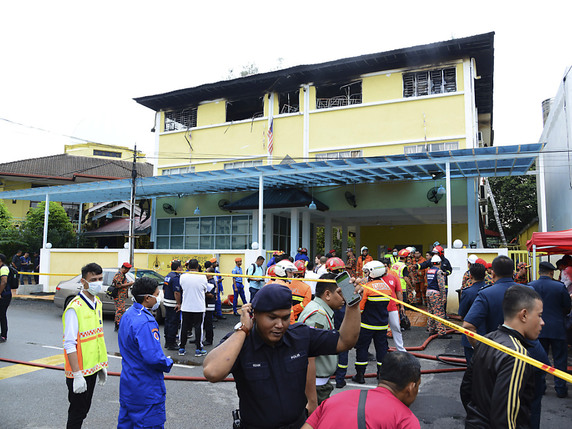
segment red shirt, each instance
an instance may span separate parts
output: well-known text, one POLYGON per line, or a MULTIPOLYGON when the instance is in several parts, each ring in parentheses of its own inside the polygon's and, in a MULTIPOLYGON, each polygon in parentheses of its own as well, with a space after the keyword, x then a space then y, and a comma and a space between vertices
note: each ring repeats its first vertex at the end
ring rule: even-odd
MULTIPOLYGON (((408 407, 396 398, 390 391, 383 387, 378 387, 368 392, 365 409, 366 423, 368 428, 387 429, 419 429, 420 425, 418 420, 408 407)), ((306 421, 313 429, 326 429, 331 428, 358 429, 357 412, 360 390, 354 389, 336 394, 323 402, 306 421)))
MULTIPOLYGON (((392 274, 387 274, 380 278, 390 287, 391 291, 391 295, 393 298, 397 298, 397 291, 401 289, 401 282, 397 277, 392 274)), ((394 311, 398 311, 397 304, 395 301, 390 300, 387 308, 389 312, 394 311)))

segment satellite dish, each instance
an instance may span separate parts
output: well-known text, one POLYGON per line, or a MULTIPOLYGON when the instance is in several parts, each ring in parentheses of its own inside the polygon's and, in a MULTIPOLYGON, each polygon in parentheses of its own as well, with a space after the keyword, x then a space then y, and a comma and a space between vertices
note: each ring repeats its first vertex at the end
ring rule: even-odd
POLYGON ((439 188, 437 187, 431 187, 427 193, 427 199, 432 202, 433 202, 437 205, 439 201, 443 196, 443 194, 438 192, 439 188))
POLYGON ((177 213, 173 206, 171 204, 165 203, 164 203, 162 207, 166 214, 177 215, 177 213))
POLYGON ((346 191, 345 194, 345 198, 348 204, 353 207, 355 208, 357 207, 356 196, 352 193, 348 191, 346 191))
POLYGON ((230 201, 226 199, 222 199, 218 201, 218 205, 219 209, 224 210, 228 210, 225 207, 230 201))

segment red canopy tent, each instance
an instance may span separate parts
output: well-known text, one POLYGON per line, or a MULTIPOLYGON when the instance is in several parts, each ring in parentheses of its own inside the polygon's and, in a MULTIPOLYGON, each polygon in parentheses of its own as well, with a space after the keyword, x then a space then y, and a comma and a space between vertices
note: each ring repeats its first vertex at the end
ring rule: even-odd
POLYGON ((531 240, 527 240, 527 248, 529 252, 533 252, 535 250, 538 252, 544 252, 548 254, 572 254, 572 229, 568 230, 547 232, 533 232, 531 240))

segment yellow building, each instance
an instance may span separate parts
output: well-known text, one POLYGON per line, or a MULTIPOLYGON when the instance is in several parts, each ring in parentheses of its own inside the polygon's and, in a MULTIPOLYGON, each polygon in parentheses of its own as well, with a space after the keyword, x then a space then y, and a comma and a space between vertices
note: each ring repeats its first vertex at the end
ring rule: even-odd
MULTIPOLYGON (((156 150, 159 156, 154 175, 179 174, 285 163, 415 154, 492 146, 493 32, 466 38, 269 72, 135 99, 139 103, 156 111, 156 150), (273 142, 268 141, 271 129, 273 142)), ((323 203, 328 210, 307 211, 308 203, 268 207, 273 191, 265 191, 264 229, 273 233, 264 235, 264 249, 281 249, 295 254, 296 246, 312 247, 315 226, 326 226, 326 249, 331 247, 331 227, 342 227, 342 241, 348 232, 356 234, 356 243, 368 245, 374 257, 385 246, 415 245, 425 251, 435 241, 447 241, 444 203, 433 201, 443 195, 436 192, 444 184, 443 171, 427 172, 437 180, 410 181, 405 171, 371 171, 370 183, 315 188, 310 185, 298 190, 323 203)), ((256 236, 257 209, 238 200, 247 194, 236 192, 158 199, 153 237, 158 248, 246 248, 256 236)), ((466 243, 475 241, 480 247, 477 179, 451 180, 453 236, 466 243)))
MULTIPOLYGON (((72 145, 66 145, 64 154, 22 160, 0 164, 0 192, 23 190, 48 186, 64 185, 97 181, 128 178, 131 174, 133 150, 125 147, 107 145, 96 143, 84 143, 72 145)), ((15 225, 20 225, 24 220, 29 210, 37 205, 40 200, 15 200, 4 199, 4 204, 13 217, 15 225)), ((137 170, 140 177, 150 176, 152 172, 152 165, 145 162, 145 155, 138 151, 138 161, 137 170)), ((78 202, 62 204, 73 222, 77 222, 80 215, 80 208, 78 202)))

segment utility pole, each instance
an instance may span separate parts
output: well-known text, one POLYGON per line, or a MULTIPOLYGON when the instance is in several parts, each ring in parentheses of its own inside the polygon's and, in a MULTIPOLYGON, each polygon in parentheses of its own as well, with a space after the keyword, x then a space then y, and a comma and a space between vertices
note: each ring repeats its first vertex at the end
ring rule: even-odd
POLYGON ((135 239, 134 229, 135 218, 134 220, 135 212, 135 202, 136 186, 137 170, 136 166, 137 158, 137 148, 136 143, 134 147, 132 169, 131 173, 132 181, 131 191, 130 208, 129 231, 129 263, 134 266, 134 249, 135 239))

